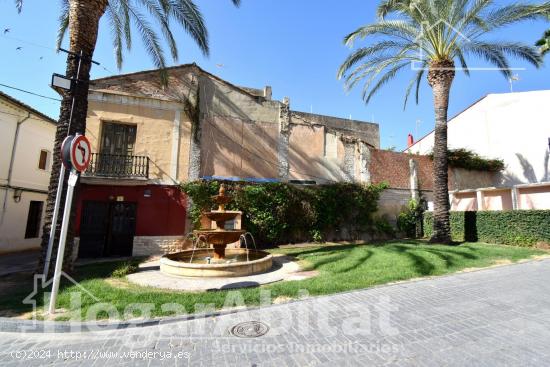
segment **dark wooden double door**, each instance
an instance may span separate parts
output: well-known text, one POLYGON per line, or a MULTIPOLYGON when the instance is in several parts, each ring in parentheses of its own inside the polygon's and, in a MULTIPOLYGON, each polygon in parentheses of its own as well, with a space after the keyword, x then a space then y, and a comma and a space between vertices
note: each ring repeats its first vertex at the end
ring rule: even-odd
POLYGON ((133 242, 135 233, 137 204, 130 202, 116 202, 84 201, 82 211, 80 231, 79 258, 92 258, 116 256, 132 256, 133 242))

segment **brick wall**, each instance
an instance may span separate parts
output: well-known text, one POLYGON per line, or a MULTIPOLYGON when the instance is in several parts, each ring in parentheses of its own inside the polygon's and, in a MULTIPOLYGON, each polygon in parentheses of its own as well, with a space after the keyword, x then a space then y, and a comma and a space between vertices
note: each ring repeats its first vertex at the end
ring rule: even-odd
MULTIPOLYGON (((417 172, 419 189, 433 191, 433 162, 429 156, 419 155, 372 149, 369 167, 372 183, 377 184, 383 182, 389 183, 390 188, 401 189, 410 189, 410 174, 409 161, 411 158, 417 163, 417 172)), ((483 187, 498 186, 498 174, 491 172, 475 171, 449 167, 449 190, 456 190, 473 189, 483 187)))
POLYGON ((416 155, 412 155, 404 153, 372 149, 369 169, 372 183, 376 184, 387 182, 391 188, 400 189, 410 189, 410 174, 409 161, 412 157, 417 163, 417 169, 420 189, 429 190, 433 190, 432 175, 432 162, 430 158, 426 156, 416 155))
POLYGON ((136 236, 134 238, 132 256, 146 256, 173 253, 191 248, 191 242, 185 240, 185 236, 136 236))

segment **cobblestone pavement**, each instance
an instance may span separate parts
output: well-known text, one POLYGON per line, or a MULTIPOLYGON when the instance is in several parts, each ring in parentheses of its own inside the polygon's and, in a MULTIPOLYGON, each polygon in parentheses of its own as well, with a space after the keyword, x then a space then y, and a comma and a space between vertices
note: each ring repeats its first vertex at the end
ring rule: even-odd
POLYGON ((31 272, 35 270, 38 264, 38 260, 40 256, 40 250, 28 250, 30 251, 16 252, 17 253, 0 254, 0 276, 20 272, 31 272))
POLYGON ((311 298, 300 301, 215 317, 191 320, 126 330, 63 334, 0 334, 0 365, 18 365, 27 366, 56 364, 80 366, 126 365, 259 366, 417 366, 550 366, 550 260, 543 260, 436 278, 374 288, 326 297, 311 298), (237 332, 266 334, 256 338, 235 337, 230 332, 235 324, 251 320, 263 322, 251 328, 237 328, 237 332))

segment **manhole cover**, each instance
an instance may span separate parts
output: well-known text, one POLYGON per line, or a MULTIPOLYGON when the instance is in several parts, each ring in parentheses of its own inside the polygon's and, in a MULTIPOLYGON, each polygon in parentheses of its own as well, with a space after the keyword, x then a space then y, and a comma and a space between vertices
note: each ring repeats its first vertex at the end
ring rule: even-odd
POLYGON ((248 322, 243 322, 236 325, 231 328, 230 331, 231 334, 237 337, 244 338, 253 338, 260 337, 264 335, 269 331, 269 327, 265 324, 261 322, 257 321, 246 321, 248 322))

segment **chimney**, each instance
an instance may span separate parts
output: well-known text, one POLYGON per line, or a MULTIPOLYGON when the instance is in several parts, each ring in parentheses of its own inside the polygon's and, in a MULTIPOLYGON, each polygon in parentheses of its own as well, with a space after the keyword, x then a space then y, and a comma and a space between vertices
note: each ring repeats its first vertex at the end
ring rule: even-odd
POLYGON ((267 100, 271 100, 272 96, 272 87, 270 86, 265 86, 264 89, 264 98, 267 100))
POLYGON ((414 144, 414 140, 413 135, 409 133, 408 135, 407 142, 407 147, 409 148, 414 144))

